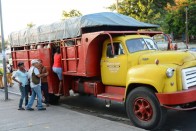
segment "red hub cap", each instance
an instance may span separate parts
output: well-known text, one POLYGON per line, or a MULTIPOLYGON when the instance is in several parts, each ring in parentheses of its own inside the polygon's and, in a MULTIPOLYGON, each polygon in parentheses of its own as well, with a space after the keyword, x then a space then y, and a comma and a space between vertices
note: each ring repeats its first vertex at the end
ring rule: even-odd
POLYGON ((134 102, 134 112, 138 119, 139 118, 140 120, 147 121, 151 119, 153 114, 153 110, 151 105, 146 99, 142 98, 137 98, 134 102))

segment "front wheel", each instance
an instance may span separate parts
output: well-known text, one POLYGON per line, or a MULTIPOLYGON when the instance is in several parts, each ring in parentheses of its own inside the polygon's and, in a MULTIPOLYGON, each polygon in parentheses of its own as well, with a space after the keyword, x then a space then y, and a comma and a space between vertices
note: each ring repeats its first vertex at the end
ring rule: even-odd
POLYGON ((156 97, 153 91, 152 91, 146 87, 137 87, 137 88, 130 92, 128 95, 126 102, 126 110, 129 118, 134 125, 141 128, 146 129, 154 129, 158 127, 163 124, 164 119, 166 118, 166 114, 167 110, 160 106, 159 102, 156 97))

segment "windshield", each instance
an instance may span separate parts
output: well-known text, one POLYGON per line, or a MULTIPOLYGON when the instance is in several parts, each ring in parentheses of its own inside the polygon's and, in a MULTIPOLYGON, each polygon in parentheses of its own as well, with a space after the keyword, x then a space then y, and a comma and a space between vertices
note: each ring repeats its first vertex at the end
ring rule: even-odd
POLYGON ((152 40, 148 38, 139 38, 137 39, 130 39, 126 41, 126 44, 129 51, 130 53, 146 50, 156 50, 158 49, 156 45, 153 40, 152 40))

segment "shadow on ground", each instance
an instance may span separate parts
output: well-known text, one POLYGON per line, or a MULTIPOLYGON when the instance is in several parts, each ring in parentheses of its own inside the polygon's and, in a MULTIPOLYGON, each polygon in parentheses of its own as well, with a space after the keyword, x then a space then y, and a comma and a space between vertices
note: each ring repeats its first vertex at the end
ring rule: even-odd
MULTIPOLYGON (((77 96, 73 97, 64 97, 60 100, 60 104, 63 106, 66 106, 67 108, 71 108, 74 110, 85 113, 108 119, 115 121, 118 121, 125 124, 130 124, 129 120, 126 114, 126 112, 124 108, 124 105, 120 103, 117 103, 113 102, 110 108, 106 108, 105 106, 105 102, 92 96, 77 96)), ((196 119, 196 110, 192 111, 178 111, 168 110, 167 116, 168 116, 165 123, 163 127, 157 130, 158 131, 195 131, 196 129, 196 123, 195 125, 196 119)))

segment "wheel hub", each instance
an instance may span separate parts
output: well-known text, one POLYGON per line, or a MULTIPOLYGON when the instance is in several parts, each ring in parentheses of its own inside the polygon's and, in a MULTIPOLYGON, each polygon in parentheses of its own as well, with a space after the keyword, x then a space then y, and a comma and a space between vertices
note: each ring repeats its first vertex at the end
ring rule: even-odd
POLYGON ((142 98, 137 98, 134 102, 134 112, 137 118, 139 118, 139 119, 144 121, 148 121, 152 118, 153 114, 153 110, 151 105, 146 99, 142 98))

